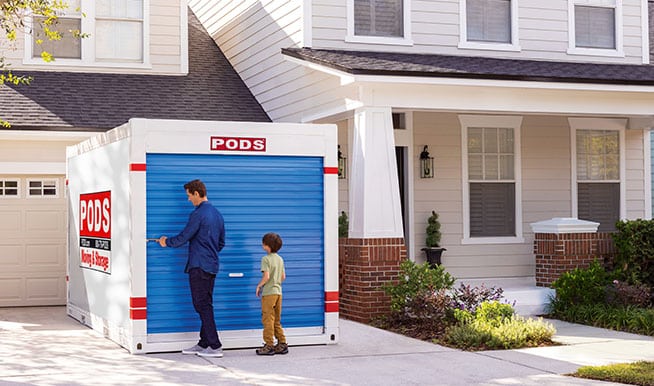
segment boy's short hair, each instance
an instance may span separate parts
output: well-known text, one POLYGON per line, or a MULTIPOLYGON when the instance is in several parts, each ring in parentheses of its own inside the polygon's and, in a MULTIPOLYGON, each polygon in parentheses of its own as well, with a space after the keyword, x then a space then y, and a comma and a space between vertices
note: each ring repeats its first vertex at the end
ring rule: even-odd
POLYGON ((205 184, 200 180, 196 179, 186 183, 184 186, 185 189, 189 191, 192 194, 197 191, 200 197, 205 197, 207 192, 205 184))
POLYGON ((281 238, 278 234, 271 232, 266 234, 265 234, 262 239, 262 243, 270 248, 271 252, 271 253, 275 253, 281 249, 283 243, 281 238))

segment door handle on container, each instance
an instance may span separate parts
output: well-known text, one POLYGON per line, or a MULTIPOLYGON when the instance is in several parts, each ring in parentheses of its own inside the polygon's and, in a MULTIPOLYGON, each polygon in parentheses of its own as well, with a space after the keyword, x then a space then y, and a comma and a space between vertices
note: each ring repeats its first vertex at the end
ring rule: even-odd
POLYGON ((228 276, 231 277, 244 277, 244 274, 242 273, 229 273, 228 276))

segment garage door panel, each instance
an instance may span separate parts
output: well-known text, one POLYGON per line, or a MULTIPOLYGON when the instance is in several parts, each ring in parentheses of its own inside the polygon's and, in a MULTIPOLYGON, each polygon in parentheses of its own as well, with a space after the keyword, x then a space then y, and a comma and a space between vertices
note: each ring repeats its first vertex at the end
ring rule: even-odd
POLYGON ((10 272, 13 267, 22 266, 24 265, 25 258, 24 245, 14 244, 0 244, 0 268, 2 272, 10 272))
POLYGON ((38 245, 32 244, 27 246, 26 251, 26 258, 27 264, 35 269, 39 268, 33 266, 51 266, 57 268, 61 268, 62 264, 64 264, 64 250, 65 248, 63 244, 56 245, 50 244, 46 244, 38 245))
POLYGON ((23 279, 19 278, 6 278, 0 277, 0 304, 5 304, 9 305, 11 302, 15 303, 22 300, 21 295, 24 291, 24 283, 23 279))
POLYGON ((61 286, 64 283, 59 275, 51 275, 53 276, 39 277, 30 277, 26 278, 26 298, 25 300, 34 302, 35 301, 40 301, 55 300, 61 297, 63 292, 61 286))
POLYGON ((21 220, 22 216, 22 212, 18 210, 13 210, 2 207, 0 209, 0 232, 2 232, 3 237, 14 237, 21 234, 22 226, 21 220))
POLYGON ((37 210, 33 211, 25 211, 25 232, 52 232, 59 233, 65 231, 64 226, 65 228, 64 214, 61 211, 37 210))

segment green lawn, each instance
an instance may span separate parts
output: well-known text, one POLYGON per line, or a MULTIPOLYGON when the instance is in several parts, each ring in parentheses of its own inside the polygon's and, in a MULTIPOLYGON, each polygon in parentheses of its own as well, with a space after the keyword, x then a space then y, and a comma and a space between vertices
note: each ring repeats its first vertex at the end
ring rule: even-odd
POLYGON ((617 364, 602 366, 587 366, 579 368, 577 372, 571 375, 576 377, 615 382, 627 384, 646 386, 654 386, 654 362, 640 361, 635 363, 617 364))

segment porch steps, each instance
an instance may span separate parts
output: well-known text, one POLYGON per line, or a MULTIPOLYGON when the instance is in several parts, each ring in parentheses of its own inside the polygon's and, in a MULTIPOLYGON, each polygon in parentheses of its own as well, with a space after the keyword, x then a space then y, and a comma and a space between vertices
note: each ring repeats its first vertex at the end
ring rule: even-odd
POLYGON ((454 287, 458 287, 462 283, 473 286, 481 286, 482 284, 486 287, 498 287, 503 289, 503 297, 502 302, 507 302, 513 305, 517 314, 524 316, 532 316, 541 315, 546 312, 546 307, 549 302, 550 297, 555 295, 554 289, 536 286, 535 277, 485 278, 465 279, 457 280, 454 287))

